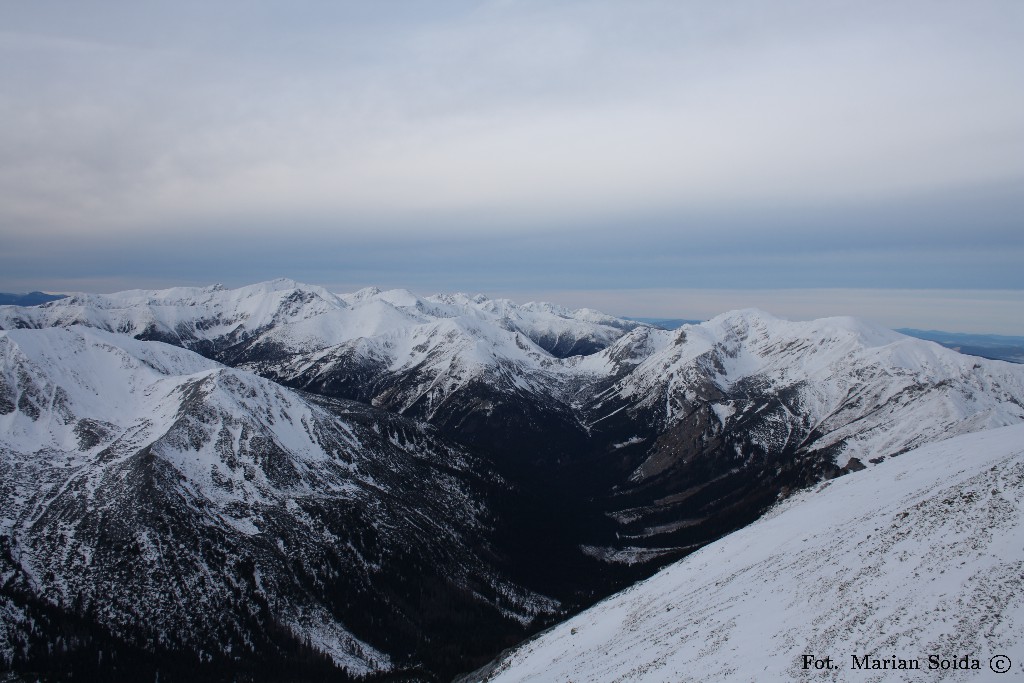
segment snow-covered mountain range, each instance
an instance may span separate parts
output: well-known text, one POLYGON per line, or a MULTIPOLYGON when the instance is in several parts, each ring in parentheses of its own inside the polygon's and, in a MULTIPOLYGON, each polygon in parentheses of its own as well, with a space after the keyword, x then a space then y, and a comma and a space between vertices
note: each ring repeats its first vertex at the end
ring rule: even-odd
POLYGON ((233 290, 218 287, 125 292, 109 295, 77 295, 37 308, 0 307, 0 329, 85 326, 188 348, 212 359, 318 393, 363 400, 394 412, 439 423, 492 412, 516 395, 547 402, 550 411, 566 410, 588 435, 604 428, 619 410, 663 430, 688 418, 698 398, 721 424, 742 420, 751 409, 747 396, 793 394, 785 408, 791 416, 775 414, 776 429, 766 429, 751 443, 766 450, 774 442, 798 439, 809 450, 829 450, 862 460, 911 446, 921 439, 883 426, 895 419, 939 437, 1020 420, 1021 370, 1012 366, 971 358, 854 319, 836 318, 793 324, 757 310, 738 311, 670 332, 585 309, 571 311, 549 304, 525 304, 457 294, 421 298, 405 290, 366 289, 342 295, 284 279, 233 290), (896 415, 904 405, 927 412, 934 406, 916 395, 938 387, 943 404, 935 415, 896 415), (490 393, 497 402, 460 405, 459 395, 490 393), (844 428, 872 416, 872 427, 844 428))
POLYGON ((442 676, 473 667, 525 633, 748 524, 789 494, 834 476, 886 463, 892 457, 933 442, 1024 422, 1024 366, 972 357, 846 317, 793 323, 750 309, 669 331, 591 311, 457 294, 420 297, 404 290, 337 293, 283 279, 231 290, 219 287, 75 295, 37 307, 0 307, 0 501, 3 505, 0 590, 7 660, 56 645, 53 635, 73 622, 88 638, 143 654, 155 648, 204 653, 210 675, 239 663, 270 676, 270 662, 302 663, 310 673, 337 665, 353 674, 442 676))
MULTIPOLYGON (((706 540, 696 535, 705 523, 718 524, 724 512, 737 511, 749 504, 759 507, 782 492, 807 485, 823 477, 871 465, 919 445, 965 433, 1018 423, 1024 420, 1024 374, 1017 365, 967 356, 850 318, 834 318, 803 322, 784 321, 757 310, 727 313, 700 325, 685 326, 673 332, 636 330, 579 364, 618 378, 594 396, 584 410, 589 431, 611 442, 615 457, 636 465, 616 486, 611 512, 627 528, 619 530, 636 539, 639 556, 658 546, 670 548, 706 540)), ((626 561, 635 556, 610 550, 626 561)))
MULTIPOLYGON (((306 395, 163 343, 77 326, 0 332, 0 584, 0 657, 10 663, 28 650, 55 646, 46 636, 63 621, 41 609, 40 603, 88 616, 89 627, 136 646, 197 653, 211 675, 225 668, 282 667, 290 663, 331 664, 358 675, 437 663, 419 649, 441 620, 471 643, 485 625, 511 634, 556 603, 510 582, 495 569, 489 546, 488 490, 503 485, 489 467, 428 427, 357 403, 306 395), (430 608, 438 600, 446 602, 446 614, 430 608), (473 613, 473 621, 457 623, 461 613, 473 613)), ((93 645, 99 636, 88 633, 77 637, 93 645)))

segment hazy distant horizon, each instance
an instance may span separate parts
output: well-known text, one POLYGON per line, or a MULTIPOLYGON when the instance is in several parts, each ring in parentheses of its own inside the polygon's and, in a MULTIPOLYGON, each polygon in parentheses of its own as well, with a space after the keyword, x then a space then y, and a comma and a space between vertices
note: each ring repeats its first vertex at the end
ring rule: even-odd
POLYGON ((711 1, 633 0, 453 0, 389 2, 249 0, 66 3, 40 0, 0 5, 0 290, 85 289, 94 291, 218 282, 237 286, 286 274, 304 282, 403 286, 417 292, 468 290, 576 302, 622 314, 697 317, 709 307, 755 305, 782 315, 859 315, 905 326, 1024 334, 1024 4, 1015 0, 864 2, 849 0, 711 1))
MULTIPOLYGON (((614 316, 665 319, 706 320, 727 311, 744 308, 757 308, 781 318, 796 320, 841 316, 858 317, 892 329, 901 328, 1015 336, 1024 336, 1024 296, 1017 290, 947 290, 795 289, 773 290, 711 289, 529 290, 458 288, 423 288, 383 283, 304 283, 321 286, 335 293, 350 293, 366 287, 385 289, 407 289, 420 296, 460 291, 471 295, 482 294, 490 298, 505 298, 521 304, 533 301, 545 301, 571 308, 591 308, 614 316)), ((233 288, 257 284, 253 282, 150 283, 146 286, 101 285, 96 287, 38 288, 15 290, 0 286, 4 293, 24 293, 35 291, 57 294, 90 293, 109 293, 134 289, 164 289, 177 286, 202 287, 220 284, 233 288)))

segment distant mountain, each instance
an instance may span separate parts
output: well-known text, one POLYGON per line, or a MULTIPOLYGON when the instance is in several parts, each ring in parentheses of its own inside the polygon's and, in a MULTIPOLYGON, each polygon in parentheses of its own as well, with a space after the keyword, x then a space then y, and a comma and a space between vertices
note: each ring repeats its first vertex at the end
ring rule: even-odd
MULTIPOLYGON (((995 360, 1004 360, 1009 362, 1024 363, 1024 337, 986 334, 955 333, 936 330, 923 330, 911 328, 896 328, 895 331, 905 335, 938 343, 946 347, 968 355, 973 355, 995 360)), ((631 317, 626 319, 645 323, 662 329, 673 330, 683 325, 698 324, 704 321, 688 319, 631 317)))
POLYGON ((34 625, 4 637, 14 653, 33 632, 49 633, 34 648, 58 647, 53 635, 69 624, 89 624, 90 639, 153 652, 145 627, 156 615, 132 612, 126 600, 99 616, 72 597, 87 592, 77 575, 113 594, 179 595, 171 584, 138 584, 153 572, 148 554, 123 551, 127 541, 90 520, 91 557, 117 557, 117 563, 79 564, 71 521, 92 510, 122 509, 119 495, 157 501, 159 512, 140 520, 128 514, 130 533, 180 546, 183 582, 203 582, 216 615, 192 628, 172 609, 166 618, 176 653, 210 652, 223 667, 241 650, 250 669, 288 661, 315 678, 323 662, 351 672, 439 679, 475 667, 531 629, 542 627, 751 522, 785 497, 824 480, 868 468, 933 441, 1024 422, 1024 367, 968 356, 848 317, 789 323, 758 310, 735 311, 670 330, 593 311, 456 294, 420 297, 404 290, 335 293, 287 279, 230 290, 219 286, 73 295, 38 308, 0 307, 9 358, 0 400, 0 457, 14 482, 2 503, 13 510, 0 536, 9 540, 15 605, 34 625), (206 544, 246 558, 275 582, 255 589, 248 567, 195 552, 206 544), (257 619, 243 610, 261 594, 271 607, 257 619), (210 645, 226 638, 239 644, 229 654, 210 645), (154 519, 179 519, 164 530, 154 519))
POLYGON ((370 288, 344 296, 288 280, 277 280, 234 290, 217 287, 125 292, 109 295, 76 294, 45 309, 0 309, 0 328, 83 325, 182 346, 229 365, 248 369, 275 381, 318 394, 361 401, 409 417, 425 419, 480 446, 518 453, 515 457, 547 457, 568 448, 577 449, 585 434, 572 406, 581 380, 571 368, 581 356, 607 347, 626 332, 646 325, 609 316, 587 309, 572 311, 546 303, 514 304, 508 301, 450 293, 421 299, 407 291, 370 288), (541 431, 529 450, 523 448, 522 438, 541 431))
POLYGON ((913 681, 946 678, 962 681, 1001 681, 997 666, 1013 666, 1006 679, 1020 678, 1024 636, 1024 426, 1018 425, 963 436, 916 449, 880 465, 794 496, 755 523, 724 538, 529 641, 463 682, 509 683, 532 681, 701 681, 705 682, 815 680, 913 681), (856 671, 854 657, 868 670, 856 671))
POLYGON ((1024 337, 1014 336, 979 334, 955 333, 933 330, 922 330, 902 328, 896 331, 911 336, 936 342, 944 346, 965 354, 1018 363, 1024 363, 1024 337))
POLYGON ((0 293, 0 305, 34 306, 63 298, 67 295, 59 294, 49 294, 37 291, 26 294, 0 293))
POLYGON ((653 326, 669 330, 675 329, 686 324, 700 324, 703 320, 693 319, 661 318, 631 317, 627 317, 627 319, 646 323, 653 326))

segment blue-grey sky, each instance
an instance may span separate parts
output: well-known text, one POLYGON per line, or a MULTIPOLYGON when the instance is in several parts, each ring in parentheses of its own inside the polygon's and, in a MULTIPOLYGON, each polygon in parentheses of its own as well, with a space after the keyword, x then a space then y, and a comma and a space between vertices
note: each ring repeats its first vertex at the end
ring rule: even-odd
MULTIPOLYGON (((564 301, 622 313, 700 317, 693 291, 722 306, 753 304, 785 314, 786 291, 803 291, 807 316, 880 311, 878 290, 902 290, 887 302, 945 298, 957 329, 1024 334, 1024 227, 1024 2, 1008 1, 674 0, 309 1, 188 0, 140 2, 35 0, 0 4, 0 290, 94 290, 219 282, 235 285, 282 275, 335 287, 404 286, 422 292, 457 289, 564 301), (979 296, 993 301, 991 317, 977 321, 979 296), (765 303, 758 289, 780 293, 765 303), (727 301, 711 291, 735 291, 727 301)), ((928 326, 919 304, 906 303, 887 324, 928 326)))

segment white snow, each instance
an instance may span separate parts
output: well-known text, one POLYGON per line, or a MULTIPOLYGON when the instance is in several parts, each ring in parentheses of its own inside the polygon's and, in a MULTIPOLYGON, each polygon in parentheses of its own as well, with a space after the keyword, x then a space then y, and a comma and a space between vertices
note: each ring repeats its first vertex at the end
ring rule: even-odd
POLYGON ((867 470, 842 477, 791 498, 757 522, 714 543, 550 630, 504 657, 485 679, 494 683, 574 681, 712 682, 717 681, 995 681, 1024 679, 1024 424, 954 438, 912 451, 867 470), (869 671, 852 669, 852 656, 918 660, 920 671, 869 671), (980 662, 980 671, 928 670, 931 655, 952 660, 966 655, 980 662), (826 671, 802 668, 804 654, 830 658, 838 669, 826 671), (989 669, 990 657, 1002 654, 1013 660, 1013 671, 1000 677, 989 669))
POLYGON ((724 427, 728 418, 735 414, 736 410, 734 406, 727 404, 716 403, 711 406, 713 411, 723 427, 724 427))
MULTIPOLYGON (((709 376, 717 390, 730 393, 743 381, 754 381, 776 395, 788 390, 795 392, 800 410, 818 434, 814 449, 845 441, 841 465, 854 456, 865 462, 879 454, 893 454, 940 438, 1024 422, 1024 366, 963 355, 930 342, 909 337, 850 318, 834 318, 792 323, 755 310, 729 312, 699 325, 685 325, 671 334, 649 335, 641 347, 647 356, 633 359, 636 367, 603 393, 601 398, 619 397, 635 408, 645 407, 657 409, 665 426, 671 425, 701 400, 693 391, 709 376)), ((610 365, 628 341, 628 336, 585 361, 592 370, 610 365)), ((720 421, 728 418, 740 406, 718 402, 711 407, 720 421)))

